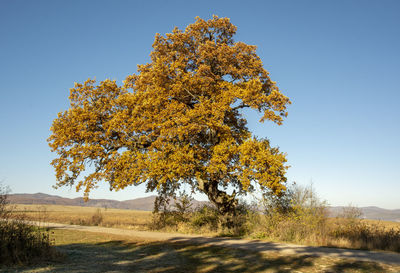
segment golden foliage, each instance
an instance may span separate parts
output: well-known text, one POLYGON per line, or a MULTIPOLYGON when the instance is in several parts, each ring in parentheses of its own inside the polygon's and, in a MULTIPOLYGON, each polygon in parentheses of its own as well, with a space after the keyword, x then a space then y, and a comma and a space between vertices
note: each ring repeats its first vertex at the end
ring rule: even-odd
POLYGON ((82 84, 75 84, 70 93, 70 108, 58 115, 51 128, 52 134, 48 140, 51 149, 59 155, 52 163, 56 170, 57 186, 76 184, 77 191, 84 187, 86 197, 99 181, 108 181, 111 189, 118 190, 130 185, 145 183, 150 191, 165 186, 175 189, 182 183, 187 183, 198 189, 199 180, 215 183, 225 188, 229 185, 242 193, 252 189, 252 184, 257 183, 278 193, 285 189, 286 156, 276 148, 271 148, 267 140, 252 137, 240 110, 250 108, 264 114, 260 121, 270 120, 279 125, 287 115, 286 108, 291 101, 281 93, 264 68, 254 46, 232 41, 237 28, 228 19, 215 16, 208 21, 198 18, 183 31, 177 28, 164 36, 156 34, 150 63, 138 66, 138 73, 129 75, 122 86, 118 86, 115 81, 106 80, 97 85, 90 79, 82 84), (83 177, 82 173, 90 173, 83 177))

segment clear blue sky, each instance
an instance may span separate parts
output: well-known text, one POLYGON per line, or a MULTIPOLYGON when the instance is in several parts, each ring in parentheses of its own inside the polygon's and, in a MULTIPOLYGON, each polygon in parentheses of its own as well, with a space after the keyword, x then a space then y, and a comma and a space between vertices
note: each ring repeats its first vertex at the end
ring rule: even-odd
MULTIPOLYGON (((41 192, 71 197, 82 196, 73 189, 51 189, 55 182, 54 172, 49 163, 55 155, 51 154, 46 141, 52 121, 59 112, 67 108, 69 91, 73 84, 94 77, 98 80, 115 79, 120 83, 129 74, 136 72, 136 65, 148 62, 155 33, 166 34, 176 26, 183 28, 194 21, 196 15, 208 20, 213 14, 229 18, 239 29, 235 40, 258 46, 258 53, 267 69, 280 88, 293 102, 289 109, 289 116, 283 126, 257 123, 257 114, 248 113, 250 127, 256 135, 270 138, 273 144, 287 152, 290 168, 288 178, 301 184, 312 182, 320 196, 332 205, 346 205, 350 203, 360 206, 374 205, 386 208, 400 208, 400 25, 400 1, 319 1, 72 1, 34 1, 0 0, 0 7, 0 129, 0 180, 9 185, 14 193, 30 193, 41 192)), ((106 186, 92 192, 91 198, 131 199, 145 195, 143 187, 134 187, 115 193, 110 193, 106 186)))

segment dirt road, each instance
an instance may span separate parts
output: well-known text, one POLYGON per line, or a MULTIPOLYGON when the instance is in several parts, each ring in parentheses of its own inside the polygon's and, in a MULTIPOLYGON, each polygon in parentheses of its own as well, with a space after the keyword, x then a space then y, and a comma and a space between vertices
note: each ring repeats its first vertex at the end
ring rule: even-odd
POLYGON ((233 248, 267 253, 272 252, 277 252, 283 255, 297 255, 324 256, 353 259, 360 261, 369 261, 393 264, 400 265, 400 254, 390 252, 354 250, 322 247, 316 247, 290 244, 276 243, 258 240, 204 237, 196 235, 190 235, 175 233, 170 233, 143 231, 139 231, 123 229, 99 227, 95 226, 84 226, 53 223, 45 223, 46 227, 84 231, 104 233, 134 237, 159 241, 179 242, 199 244, 233 248))

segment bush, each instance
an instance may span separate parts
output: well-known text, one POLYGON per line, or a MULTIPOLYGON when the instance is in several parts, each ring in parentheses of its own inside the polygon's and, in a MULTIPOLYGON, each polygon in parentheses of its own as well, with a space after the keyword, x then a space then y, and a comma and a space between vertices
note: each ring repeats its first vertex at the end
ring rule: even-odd
POLYGON ((374 250, 387 250, 400 252, 400 228, 394 228, 388 229, 381 225, 368 224, 361 219, 361 212, 358 208, 350 206, 345 208, 338 218, 334 219, 328 218, 326 202, 320 200, 312 185, 301 186, 294 183, 288 187, 287 191, 280 198, 267 192, 257 204, 248 204, 241 199, 233 217, 233 226, 228 228, 223 224, 227 222, 213 205, 206 204, 193 210, 189 209, 188 202, 182 199, 173 206, 168 206, 168 202, 164 202, 161 210, 154 214, 152 228, 178 231, 188 233, 214 233, 225 236, 249 236, 255 238, 312 245, 357 248, 374 250), (260 210, 259 204, 264 205, 260 210))
POLYGON ((56 254, 54 249, 52 247, 49 236, 49 231, 28 225, 16 219, 8 221, 2 221, 0 224, 0 260, 2 264, 27 264, 44 258, 46 259, 56 254))
POLYGON ((58 254, 52 246, 48 230, 37 227, 31 226, 25 223, 22 216, 12 219, 12 208, 8 207, 7 195, 9 189, 0 184, 0 215, 1 219, 0 224, 0 264, 4 265, 17 264, 27 264, 44 259, 48 260, 56 257, 58 254))
POLYGON ((375 250, 387 250, 400 252, 400 228, 387 228, 383 225, 375 224, 371 224, 361 219, 362 214, 361 210, 351 205, 344 208, 341 214, 335 219, 330 219, 328 225, 327 208, 326 203, 321 201, 316 194, 312 186, 303 187, 293 184, 281 201, 277 200, 268 200, 264 201, 265 207, 265 215, 258 227, 253 230, 253 237, 264 238, 288 242, 341 247, 375 250))
POLYGON ((182 226, 183 224, 188 222, 191 216, 192 210, 191 208, 193 199, 190 195, 183 191, 178 194, 178 196, 174 196, 171 198, 165 194, 161 194, 156 197, 155 203, 153 211, 153 217, 152 222, 150 226, 151 229, 156 230, 166 228, 172 228, 176 231, 178 231, 178 226, 182 226), (172 205, 170 205, 170 201, 174 201, 172 205))
POLYGON ((98 208, 94 214, 92 216, 90 220, 90 223, 88 224, 96 226, 100 225, 103 221, 103 216, 100 208, 98 208))
POLYGON ((193 199, 190 195, 185 192, 180 192, 178 198, 175 198, 173 206, 173 211, 177 213, 175 213, 176 220, 182 222, 186 222, 189 220, 189 216, 192 210, 191 208, 192 206, 193 199))
POLYGON ((253 236, 259 238, 267 238, 280 241, 300 243, 313 243, 316 241, 321 244, 325 239, 326 221, 326 203, 320 201, 311 184, 305 187, 294 183, 288 187, 288 189, 282 196, 278 197, 268 193, 264 195, 261 203, 264 205, 264 215, 260 216, 258 227, 253 230, 253 236))
POLYGON ((217 231, 219 226, 220 218, 220 216, 217 209, 211 205, 205 204, 196 209, 192 214, 190 218, 190 222, 191 226, 195 229, 205 228, 209 230, 210 231, 217 231))
POLYGON ((294 184, 286 193, 279 198, 271 194, 266 194, 262 201, 264 208, 265 214, 260 214, 259 204, 249 204, 240 199, 232 220, 233 224, 229 229, 225 224, 228 220, 220 215, 217 209, 210 204, 206 204, 192 211, 189 205, 191 201, 190 197, 182 193, 179 199, 175 199, 175 206, 168 206, 169 200, 158 196, 155 208, 158 208, 153 213, 153 222, 151 226, 152 229, 158 229, 173 228, 177 231, 181 231, 198 232, 217 232, 221 235, 236 236, 248 235, 258 237, 263 237, 292 242, 304 241, 309 237, 320 234, 324 227, 326 217, 325 212, 325 203, 319 201, 312 187, 301 187, 294 184))

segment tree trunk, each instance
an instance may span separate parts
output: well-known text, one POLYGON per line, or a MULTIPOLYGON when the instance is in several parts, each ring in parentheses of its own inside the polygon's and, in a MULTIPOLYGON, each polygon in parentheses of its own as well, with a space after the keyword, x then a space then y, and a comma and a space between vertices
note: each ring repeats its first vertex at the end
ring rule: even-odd
POLYGON ((218 189, 218 181, 206 181, 198 178, 198 189, 206 194, 211 202, 216 206, 221 216, 225 217, 225 224, 228 228, 232 227, 234 223, 233 219, 236 214, 237 201, 236 198, 236 192, 234 191, 231 196, 225 192, 218 189))

